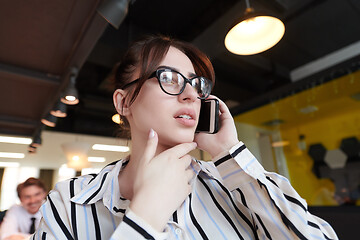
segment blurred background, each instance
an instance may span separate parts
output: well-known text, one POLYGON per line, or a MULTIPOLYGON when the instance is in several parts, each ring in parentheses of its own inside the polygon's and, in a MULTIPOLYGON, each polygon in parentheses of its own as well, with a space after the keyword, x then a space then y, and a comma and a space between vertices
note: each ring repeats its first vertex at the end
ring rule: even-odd
MULTIPOLYGON (((213 93, 226 102, 234 116, 240 137, 268 171, 275 171, 289 178, 294 187, 310 206, 359 206, 360 170, 360 24, 360 2, 356 0, 191 0, 138 0, 134 1, 118 0, 56 0, 10 1, 0 0, 0 152, 1 210, 7 209, 17 198, 15 192, 16 185, 31 176, 43 178, 51 189, 57 181, 80 174, 97 172, 105 165, 127 155, 131 144, 127 136, 112 119, 116 112, 112 103, 113 88, 110 79, 112 67, 119 61, 130 43, 145 34, 163 34, 193 43, 209 56, 215 68, 216 82, 213 93), (225 47, 224 39, 231 27, 246 16, 245 12, 250 6, 254 12, 276 17, 284 23, 285 31, 279 42, 267 50, 253 54, 241 55, 232 53, 225 47), (61 100, 69 90, 77 94, 75 100, 61 100)), ((207 153, 196 151, 193 155, 209 160, 207 153)))

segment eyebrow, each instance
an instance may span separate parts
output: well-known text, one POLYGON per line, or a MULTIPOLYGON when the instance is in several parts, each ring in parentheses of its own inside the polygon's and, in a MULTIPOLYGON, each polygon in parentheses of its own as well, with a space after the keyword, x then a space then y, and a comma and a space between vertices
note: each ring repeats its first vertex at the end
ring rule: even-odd
MULTIPOLYGON (((175 71, 180 72, 180 70, 174 67, 163 65, 162 65, 157 68, 165 68, 170 69, 175 71)), ((191 79, 192 77, 196 77, 198 76, 194 73, 188 72, 188 75, 191 79)))

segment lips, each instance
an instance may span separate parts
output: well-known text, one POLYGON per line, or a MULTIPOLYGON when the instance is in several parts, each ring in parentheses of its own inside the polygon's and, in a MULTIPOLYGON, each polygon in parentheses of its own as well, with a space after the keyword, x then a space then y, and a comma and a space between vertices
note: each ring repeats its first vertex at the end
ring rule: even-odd
POLYGON ((176 112, 176 115, 175 113, 174 118, 184 118, 196 120, 196 114, 194 110, 189 108, 183 108, 176 112))
POLYGON ((176 112, 176 113, 174 116, 175 120, 182 125, 186 126, 187 127, 192 127, 196 125, 196 114, 194 110, 193 109, 183 108, 176 112))

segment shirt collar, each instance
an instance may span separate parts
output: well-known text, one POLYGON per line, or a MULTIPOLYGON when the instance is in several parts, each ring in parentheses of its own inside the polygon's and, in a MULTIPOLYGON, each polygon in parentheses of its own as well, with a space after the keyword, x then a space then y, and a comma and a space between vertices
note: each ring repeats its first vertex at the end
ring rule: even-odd
POLYGON ((92 204, 100 200, 102 200, 104 204, 109 210, 115 214, 121 211, 122 208, 126 209, 127 205, 130 204, 128 200, 121 198, 119 188, 118 177, 120 170, 127 164, 128 160, 127 158, 111 163, 103 168, 98 174, 94 176, 84 188, 72 198, 70 200, 75 203, 80 204, 92 204))
POLYGON ((219 174, 216 174, 216 171, 214 171, 210 168, 208 164, 203 164, 205 163, 194 158, 192 158, 193 161, 191 162, 190 167, 192 168, 196 175, 198 175, 200 171, 204 172, 206 174, 210 177, 212 178, 216 178, 215 176, 219 174))
MULTIPOLYGON (((119 189, 118 178, 119 172, 125 167, 128 162, 128 158, 126 158, 121 160, 111 163, 104 167, 98 174, 94 176, 84 188, 72 198, 70 200, 75 203, 80 204, 92 204, 100 200, 102 200, 105 206, 114 214, 121 212, 123 214, 128 205, 129 205, 130 201, 121 197, 119 189)), ((190 166, 197 176, 201 170, 202 171, 212 178, 215 178, 211 170, 200 161, 194 158, 193 157, 190 166)))

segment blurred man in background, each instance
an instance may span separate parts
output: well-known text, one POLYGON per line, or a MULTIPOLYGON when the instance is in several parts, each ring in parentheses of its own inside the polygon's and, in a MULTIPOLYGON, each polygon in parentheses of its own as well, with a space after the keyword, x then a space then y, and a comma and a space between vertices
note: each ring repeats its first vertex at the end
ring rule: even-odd
POLYGON ((27 239, 35 230, 39 224, 41 218, 41 214, 39 210, 41 206, 45 199, 47 193, 46 189, 44 185, 39 179, 34 178, 30 178, 17 186, 17 191, 19 199, 20 199, 21 205, 16 204, 9 208, 7 212, 1 225, 0 232, 0 240, 20 240, 27 239))

